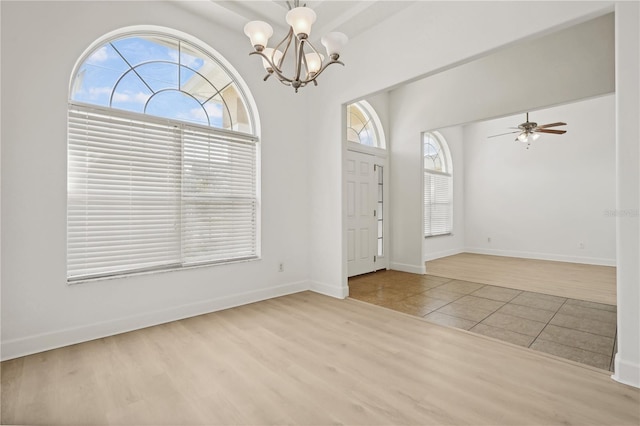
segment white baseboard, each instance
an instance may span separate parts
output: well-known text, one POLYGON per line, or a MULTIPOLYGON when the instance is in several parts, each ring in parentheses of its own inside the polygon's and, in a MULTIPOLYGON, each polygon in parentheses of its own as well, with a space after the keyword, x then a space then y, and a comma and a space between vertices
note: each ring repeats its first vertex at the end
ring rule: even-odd
POLYGON ((466 250, 459 248, 457 249, 452 249, 438 252, 426 253, 423 260, 426 262, 427 261, 433 260, 441 258, 458 254, 466 252, 464 251, 466 250))
POLYGON ((221 297, 128 317, 97 323, 5 341, 1 343, 0 357, 2 361, 74 344, 148 327, 160 324, 256 302, 303 291, 310 289, 310 281, 300 281, 279 286, 221 297))
POLYGON ((615 380, 621 383, 638 388, 640 388, 640 364, 627 361, 620 359, 618 352, 615 356, 614 367, 615 372, 611 377, 615 380))
POLYGON ((605 266, 616 266, 616 259, 608 259, 584 257, 562 255, 532 252, 479 248, 470 248, 468 247, 461 251, 461 252, 499 256, 523 258, 541 260, 545 260, 565 262, 585 264, 605 266))
POLYGON ((405 272, 424 275, 426 272, 424 262, 420 265, 413 265, 394 262, 390 262, 389 269, 405 272))
POLYGON ((335 286, 320 282, 312 281, 310 285, 310 290, 314 292, 336 298, 341 299, 348 297, 349 291, 347 286, 347 288, 335 286))

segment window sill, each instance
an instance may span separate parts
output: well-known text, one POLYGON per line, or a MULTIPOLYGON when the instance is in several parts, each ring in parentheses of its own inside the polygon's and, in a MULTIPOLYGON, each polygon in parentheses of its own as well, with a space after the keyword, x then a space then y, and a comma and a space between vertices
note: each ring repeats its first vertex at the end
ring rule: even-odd
POLYGON ((184 266, 169 266, 165 268, 155 269, 103 276, 90 277, 71 280, 67 279, 67 285, 72 286, 89 283, 111 280, 132 278, 133 277, 158 274, 172 272, 196 269, 202 268, 227 265, 257 261, 261 260, 260 256, 235 260, 216 262, 212 262, 196 264, 184 266))
POLYGON ((440 234, 434 235, 424 236, 425 239, 435 238, 439 237, 454 236, 454 235, 451 231, 450 233, 440 234))

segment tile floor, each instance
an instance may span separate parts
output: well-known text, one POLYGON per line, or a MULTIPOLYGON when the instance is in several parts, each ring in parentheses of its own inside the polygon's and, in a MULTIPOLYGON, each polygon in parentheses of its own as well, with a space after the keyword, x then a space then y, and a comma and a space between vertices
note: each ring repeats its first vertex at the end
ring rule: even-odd
POLYGON ((349 297, 424 318, 434 323, 463 329, 603 369, 612 370, 612 360, 616 336, 616 306, 584 301, 434 276, 410 274, 396 271, 380 271, 355 277, 349 279, 349 297))

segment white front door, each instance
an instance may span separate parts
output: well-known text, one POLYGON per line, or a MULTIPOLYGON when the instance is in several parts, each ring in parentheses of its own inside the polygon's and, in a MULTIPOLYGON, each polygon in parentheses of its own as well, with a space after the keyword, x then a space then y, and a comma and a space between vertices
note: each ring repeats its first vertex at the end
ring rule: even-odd
POLYGON ((376 270, 375 262, 378 241, 376 212, 377 200, 377 182, 375 170, 376 156, 347 150, 345 169, 346 173, 347 217, 347 255, 348 277, 374 271, 376 270))

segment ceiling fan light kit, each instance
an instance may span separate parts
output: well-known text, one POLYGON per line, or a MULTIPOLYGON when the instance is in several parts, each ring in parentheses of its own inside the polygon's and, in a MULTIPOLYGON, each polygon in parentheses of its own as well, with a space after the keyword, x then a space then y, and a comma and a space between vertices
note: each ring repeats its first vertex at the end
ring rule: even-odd
POLYGON ((495 135, 487 137, 490 138, 512 134, 519 134, 514 141, 528 144, 527 145, 527 149, 532 141, 536 141, 540 136, 540 133, 557 134, 563 134, 567 132, 566 130, 549 129, 552 127, 563 126, 567 124, 563 122, 552 123, 541 125, 539 125, 535 122, 529 122, 529 114, 527 111, 526 116, 526 122, 519 125, 516 131, 495 135))
POLYGON ((341 50, 348 41, 347 35, 339 32, 331 32, 322 37, 321 42, 326 50, 328 59, 325 63, 325 56, 319 53, 309 40, 312 25, 316 22, 316 13, 310 8, 303 6, 299 6, 299 0, 295 0, 293 3, 287 2, 289 10, 284 18, 289 26, 288 34, 273 48, 267 47, 268 40, 273 34, 273 28, 268 23, 261 21, 251 21, 245 25, 244 32, 249 38, 255 50, 249 54, 262 56, 262 61, 267 74, 264 78, 265 82, 270 76, 275 75, 280 82, 288 86, 292 86, 297 94, 299 88, 303 87, 312 82, 317 85, 317 78, 329 65, 336 64, 345 65, 339 59, 341 50), (285 63, 292 64, 293 75, 287 77, 284 67, 285 63), (288 57, 294 57, 288 61, 288 57))

